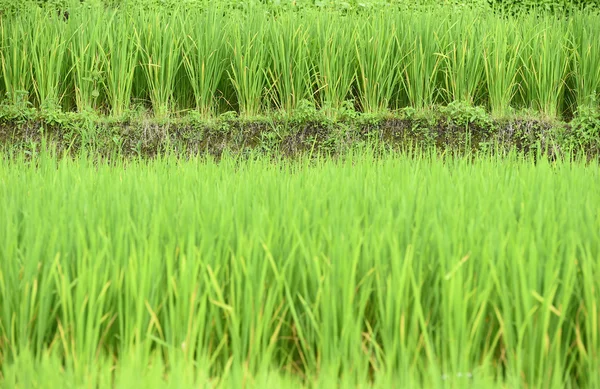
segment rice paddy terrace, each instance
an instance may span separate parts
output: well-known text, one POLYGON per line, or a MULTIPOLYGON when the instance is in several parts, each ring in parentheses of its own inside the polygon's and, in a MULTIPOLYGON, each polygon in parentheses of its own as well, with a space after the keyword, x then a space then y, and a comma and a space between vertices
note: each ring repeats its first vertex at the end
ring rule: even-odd
POLYGON ((29 2, 0 3, 0 388, 596 388, 600 387, 600 120, 600 14, 594 2, 514 2, 502 8, 494 1, 269 2, 188 0, 181 3, 141 1, 29 2))

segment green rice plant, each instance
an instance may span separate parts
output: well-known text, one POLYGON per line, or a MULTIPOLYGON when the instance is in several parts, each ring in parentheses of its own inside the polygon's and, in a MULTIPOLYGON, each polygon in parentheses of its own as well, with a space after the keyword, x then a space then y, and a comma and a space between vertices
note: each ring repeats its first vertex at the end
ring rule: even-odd
POLYGON ((69 69, 66 65, 68 56, 68 47, 69 41, 67 25, 56 13, 39 9, 33 9, 29 36, 30 42, 26 45, 31 49, 28 54, 31 65, 32 84, 38 106, 49 109, 58 109, 67 89, 67 74, 69 69))
POLYGON ((463 12, 447 20, 447 26, 444 36, 444 43, 440 45, 443 64, 441 66, 443 70, 446 88, 446 102, 461 101, 474 105, 482 87, 484 76, 482 17, 476 13, 463 12))
POLYGON ((301 100, 307 100, 314 101, 312 73, 308 40, 309 36, 308 30, 305 26, 303 20, 292 14, 285 14, 278 17, 275 21, 268 23, 269 27, 267 31, 264 44, 268 53, 268 66, 267 75, 274 98, 275 106, 286 111, 290 112, 296 108, 301 100))
POLYGON ((399 27, 398 38, 399 52, 404 53, 402 65, 402 85, 410 106, 422 109, 433 105, 439 92, 438 74, 440 66, 440 60, 439 35, 437 27, 444 24, 444 16, 440 13, 413 12, 412 13, 400 14, 398 23, 399 27))
POLYGON ((316 83, 321 108, 328 114, 332 114, 338 111, 350 96, 350 92, 356 76, 355 52, 353 47, 349 44, 352 40, 354 19, 349 16, 336 16, 326 13, 312 13, 308 15, 314 21, 311 31, 311 35, 313 43, 312 49, 316 83))
MULTIPOLYGON (((517 238, 521 243, 511 247, 506 253, 496 258, 490 270, 497 289, 496 315, 501 327, 502 352, 513 357, 506 360, 506 373, 514 379, 510 386, 561 387, 574 386, 568 378, 576 375, 572 370, 577 356, 574 346, 576 341, 575 320, 581 302, 573 296, 580 294, 581 262, 591 263, 595 261, 589 252, 583 251, 573 230, 576 226, 566 217, 570 211, 559 205, 571 189, 564 186, 544 195, 547 206, 543 206, 537 201, 542 195, 536 192, 535 186, 528 189, 531 202, 517 203, 507 199, 506 207, 512 208, 514 213, 543 214, 551 207, 555 207, 556 217, 565 221, 560 231, 536 218, 521 223, 524 233, 517 238), (514 285, 511 293, 499 293, 509 285, 514 285), (528 261, 515 262, 515 256, 527 257, 528 261), (545 244, 538 244, 540 238, 545 244), (547 258, 542 265, 541 258, 547 258), (567 240, 572 243, 565 246, 567 240)), ((559 174, 568 174, 569 168, 561 165, 557 170, 547 161, 541 161, 535 173, 527 172, 530 181, 536 173, 540 177, 552 172, 559 174)), ((571 185, 589 187, 580 177, 572 176, 571 185)), ((585 202, 573 198, 576 207, 585 207, 585 202)))
POLYGON ((31 63, 28 58, 31 40, 29 36, 31 32, 26 29, 26 26, 31 25, 28 21, 31 17, 30 15, 20 15, 14 19, 0 18, 1 36, 1 44, 0 57, 2 68, 2 78, 3 88, 9 104, 20 105, 24 100, 27 101, 28 96, 32 90, 31 63))
MULTIPOLYGON (((0 363, 3 367, 5 362, 12 360, 23 350, 27 350, 37 356, 44 352, 46 345, 56 337, 52 332, 56 327, 56 323, 51 320, 55 300, 52 287, 53 283, 48 274, 53 264, 51 260, 35 261, 27 260, 19 248, 19 239, 35 239, 35 232, 27 227, 24 214, 19 212, 7 217, 6 237, 10 240, 4 245, 1 256, 4 263, 0 272, 0 314, 2 318, 0 326, 0 343, 2 349, 0 353, 0 363), (14 271, 16 276, 7 276, 14 271)), ((44 242, 32 242, 31 249, 41 254, 47 248, 52 251, 56 247, 58 235, 44 242)), ((58 257, 55 253, 51 255, 55 261, 58 257)))
POLYGON ((364 23, 358 25, 353 40, 356 52, 356 61, 358 68, 357 78, 358 90, 358 98, 363 112, 379 112, 390 109, 392 97, 396 94, 400 80, 400 72, 398 68, 401 62, 396 44, 397 34, 395 20, 390 18, 385 14, 378 14, 368 18, 364 23))
POLYGON ((547 16, 537 20, 532 17, 525 18, 521 26, 525 45, 522 51, 523 86, 524 102, 544 115, 551 118, 557 118, 561 112, 569 62, 568 43, 569 36, 563 22, 555 17, 547 16))
MULTIPOLYGON (((380 367, 389 381, 398 383, 402 385, 412 385, 410 378, 418 370, 419 380, 424 379, 421 373, 427 372, 427 360, 433 361, 431 338, 427 329, 428 318, 424 316, 426 309, 422 304, 420 289, 415 284, 414 273, 411 269, 416 265, 414 261, 414 247, 407 247, 404 256, 396 244, 390 241, 387 245, 380 247, 381 254, 387 254, 401 262, 403 266, 389 266, 389 264, 379 263, 375 275, 374 295, 378 304, 375 318, 381 329, 381 354, 378 358, 380 367), (395 298, 400 294, 405 297, 402 299, 395 298)), ((440 371, 436 371, 432 376, 439 376, 440 371)), ((410 182, 417 177, 412 177, 406 181, 410 182)))
MULTIPOLYGON (((115 315, 110 308, 110 299, 109 289, 111 285, 110 275, 111 269, 107 264, 111 260, 103 255, 93 256, 88 252, 82 251, 77 257, 67 262, 62 262, 58 253, 46 275, 56 287, 56 304, 55 308, 60 335, 56 337, 57 347, 68 358, 67 364, 77 372, 85 371, 94 364, 98 357, 104 350, 102 342, 105 333, 114 325, 115 315)), ((75 239, 82 239, 85 228, 72 237, 75 239)))
POLYGON ((186 75, 191 85, 194 97, 195 109, 206 117, 216 114, 216 107, 217 89, 225 71, 227 56, 227 33, 230 21, 217 9, 212 8, 202 14, 194 13, 192 17, 186 17, 185 12, 180 15, 182 22, 181 30, 185 37, 182 42, 183 60, 186 75))
POLYGON ((557 117, 573 105, 592 105, 600 82, 599 65, 600 50, 594 40, 600 14, 575 12, 568 19, 549 15, 500 15, 445 5, 427 8, 396 4, 364 13, 353 6, 343 11, 329 8, 276 6, 272 4, 202 4, 153 8, 130 5, 114 9, 72 2, 67 13, 31 5, 31 12, 4 13, 0 22, 1 54, 0 90, 10 105, 34 104, 41 108, 110 111, 110 115, 121 116, 135 104, 141 108, 151 105, 155 116, 163 118, 181 110, 195 109, 204 119, 217 114, 225 105, 245 116, 264 114, 273 108, 291 112, 304 100, 319 107, 326 115, 334 115, 350 105, 368 113, 409 106, 420 109, 460 100, 472 105, 487 103, 494 116, 504 116, 513 108, 530 108, 545 116, 557 117))
POLYGON ((600 93, 600 43, 597 38, 600 34, 600 30, 596 14, 577 13, 573 18, 569 25, 571 29, 574 59, 573 59, 575 83, 577 106, 589 106, 594 104, 594 100, 600 93))
POLYGON ((520 70, 520 64, 521 52, 523 45, 518 29, 518 21, 513 19, 503 21, 491 19, 486 21, 490 27, 484 36, 483 49, 483 55, 486 87, 490 107, 492 115, 498 117, 502 117, 506 115, 510 112, 512 101, 518 91, 518 77, 520 70))
MULTIPOLYGON (((3 60, 1 54, 0 56, 0 96, 5 96, 6 94, 4 78, 4 73, 2 70, 2 62, 3 60)), ((0 19, 0 52, 4 50, 4 49, 8 49, 8 43, 5 39, 4 34, 4 29, 2 21, 0 19)))
POLYGON ((230 32, 231 63, 227 71, 232 85, 235 91, 240 113, 244 116, 256 116, 262 108, 266 108, 262 101, 265 95, 266 81, 265 67, 267 59, 267 53, 263 44, 266 33, 264 16, 259 13, 245 16, 238 15, 234 17, 232 21, 235 25, 230 32))
POLYGON ((224 154, 220 160, 160 156, 153 160, 99 161, 83 156, 60 158, 41 152, 34 160, 3 154, 0 160, 0 240, 0 367, 3 384, 13 387, 33 387, 42 381, 65 386, 129 387, 138 385, 162 387, 267 386, 333 387, 593 387, 598 381, 598 258, 600 254, 599 182, 600 167, 596 161, 531 159, 513 155, 455 157, 421 153, 376 156, 364 151, 335 160, 301 158, 291 161, 256 158, 238 159, 224 154), (51 227, 39 220, 52 220, 51 227))
MULTIPOLYGON (((92 11, 78 12, 70 16, 71 36, 69 47, 73 69, 72 70, 76 104, 78 111, 91 111, 99 108, 100 96, 101 92, 105 86, 105 78, 106 74, 105 63, 102 51, 105 46, 109 31, 106 27, 112 23, 105 15, 104 9, 96 9, 92 11)), ((108 14, 109 18, 114 17, 114 14, 108 14)))
MULTIPOLYGON (((574 328, 575 334, 576 347, 578 351, 577 372, 583 377, 585 377, 582 387, 595 387, 600 384, 600 375, 598 375, 597 367, 600 361, 600 330, 598 306, 600 286, 598 279, 592 276, 598 269, 598 261, 580 261, 578 257, 576 265, 579 265, 580 277, 580 287, 583 297, 574 311, 576 316, 574 328)), ((578 247, 582 258, 589 258, 593 253, 589 244, 585 241, 579 240, 578 247)), ((594 219, 593 212, 588 214, 588 219, 594 219)))
POLYGON ((180 24, 174 15, 154 13, 144 13, 137 16, 136 21, 136 29, 140 35, 139 43, 140 63, 145 75, 154 114, 157 118, 164 118, 172 111, 173 100, 176 84, 176 75, 182 63, 181 53, 182 35, 179 30, 180 24))
POLYGON ((109 22, 106 28, 108 32, 108 37, 102 51, 102 60, 105 64, 106 74, 106 79, 105 90, 111 115, 119 117, 124 114, 130 107, 131 103, 133 83, 136 67, 138 66, 139 54, 139 36, 133 19, 127 15, 113 11, 113 17, 108 18, 109 22))

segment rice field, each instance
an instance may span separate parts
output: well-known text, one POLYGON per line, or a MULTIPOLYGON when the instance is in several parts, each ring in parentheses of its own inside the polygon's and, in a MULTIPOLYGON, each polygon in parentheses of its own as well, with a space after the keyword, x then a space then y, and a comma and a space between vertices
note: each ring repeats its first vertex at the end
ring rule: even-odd
POLYGON ((535 132, 550 128, 581 145, 595 145, 600 133, 600 13, 592 9, 514 14, 492 11, 486 1, 435 3, 429 0, 260 2, 248 0, 139 2, 138 7, 128 0, 72 2, 67 11, 23 4, 22 12, 9 12, 0 0, 0 388, 441 388, 600 388, 600 164, 592 146, 583 159, 570 154, 571 143, 557 144, 535 132), (508 138, 531 137, 528 155, 487 142, 478 150, 466 146, 461 154, 399 145, 396 152, 367 133, 371 118, 390 118, 398 132, 443 137, 464 124, 466 140, 477 130, 481 140, 501 127, 508 138), (348 142, 340 153, 298 151, 289 159, 278 149, 287 123, 299 131, 295 144, 314 146, 322 129, 348 142), (141 151, 140 139, 168 143, 147 155, 117 152, 133 120, 143 123, 128 141, 141 151), (422 129, 429 113, 458 110, 456 117, 477 117, 422 129), (225 147, 227 137, 245 136, 261 145, 238 153, 225 147), (194 141, 199 154, 168 147, 171 132, 194 141), (214 126, 239 116, 246 127, 214 126), (94 149, 91 136, 119 146, 94 149), (88 141, 72 151, 77 136, 88 141), (217 150, 218 160, 199 149, 217 150), (39 123, 31 111, 46 115, 39 123), (214 131, 204 138, 193 131, 214 131))
POLYGON ((367 113, 387 112, 407 107, 419 109, 459 101, 483 106, 496 117, 510 116, 514 109, 527 109, 542 117, 568 117, 580 107, 598 107, 597 96, 600 84, 600 15, 592 11, 579 11, 566 15, 532 13, 524 16, 506 16, 478 7, 473 8, 443 6, 402 9, 382 6, 365 11, 331 10, 324 12, 317 7, 291 9, 254 5, 224 8, 216 5, 188 8, 135 8, 114 9, 86 4, 72 9, 68 14, 35 7, 28 11, 0 16, 0 90, 5 104, 49 110, 91 112, 120 117, 133 110, 142 110, 155 117, 165 118, 196 110, 205 120, 231 110, 249 118, 275 111, 290 112, 308 103, 333 115, 345 106, 367 113))
POLYGON ((376 159, 366 150, 335 160, 327 158, 275 161, 260 157, 241 160, 226 155, 218 163, 208 157, 182 160, 170 155, 151 160, 93 161, 90 157, 60 158, 44 152, 33 161, 6 154, 0 162, 0 377, 3 388, 70 387, 102 388, 157 387, 253 387, 594 388, 600 385, 600 334, 598 305, 600 286, 600 167, 597 162, 555 161, 519 156, 440 157, 429 153, 390 154, 376 159))

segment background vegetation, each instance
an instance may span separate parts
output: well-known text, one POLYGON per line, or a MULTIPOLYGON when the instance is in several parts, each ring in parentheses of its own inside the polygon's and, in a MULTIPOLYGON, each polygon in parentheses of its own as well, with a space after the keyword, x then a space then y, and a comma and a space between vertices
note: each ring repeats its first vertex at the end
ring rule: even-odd
POLYGON ((6 96, 5 103, 14 107, 31 105, 39 109, 87 112, 93 111, 118 117, 132 109, 147 109, 158 119, 195 109, 204 119, 233 109, 247 118, 277 110, 289 112, 307 103, 334 115, 346 104, 363 113, 378 113, 406 107, 421 109, 458 102, 483 106, 497 118, 509 115, 513 108, 529 109, 546 118, 569 118, 578 110, 597 107, 600 80, 600 13, 578 11, 568 17, 537 14, 505 17, 485 11, 444 7, 431 9, 372 11, 364 15, 339 11, 322 12, 313 8, 272 13, 271 8, 262 6, 248 10, 215 8, 199 9, 107 10, 103 7, 78 7, 65 14, 34 7, 25 13, 3 16, 0 22, 0 93, 6 96))

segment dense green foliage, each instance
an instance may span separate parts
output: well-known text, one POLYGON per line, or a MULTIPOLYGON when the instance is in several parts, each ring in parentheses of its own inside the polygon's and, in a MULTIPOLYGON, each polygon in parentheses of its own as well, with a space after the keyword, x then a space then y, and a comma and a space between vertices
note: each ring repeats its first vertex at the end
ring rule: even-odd
POLYGON ((146 376, 156 386, 163 376, 189 388, 194 380, 203 387, 213 378, 259 386, 265 377, 288 373, 315 387, 357 387, 371 381, 381 387, 441 387, 445 380, 456 387, 498 385, 542 388, 599 387, 600 339, 597 304, 600 288, 600 168, 597 163, 555 162, 483 157, 470 159, 391 155, 379 160, 361 152, 340 161, 306 159, 292 163, 259 160, 236 161, 226 157, 219 163, 197 159, 185 162, 168 157, 149 162, 93 163, 87 158, 57 160, 45 154, 28 164, 19 157, 0 160, 0 364, 5 383, 30 387, 35 380, 54 379, 56 384, 110 382, 114 364, 118 381, 146 376))
POLYGON ((568 18, 529 15, 505 18, 487 12, 444 7, 425 11, 374 11, 363 15, 341 12, 323 12, 313 9, 272 13, 268 7, 259 7, 249 11, 212 8, 205 10, 187 10, 107 11, 101 7, 72 9, 68 17, 36 8, 26 13, 3 17, 0 21, 1 66, 0 91, 11 105, 33 105, 40 108, 85 111, 94 110, 119 116, 133 107, 149 109, 160 118, 193 108, 206 117, 233 109, 248 117, 278 109, 289 112, 305 101, 333 114, 348 100, 362 112, 372 113, 405 107, 421 108, 458 101, 485 106, 496 116, 504 116, 514 108, 529 108, 551 118, 570 114, 580 107, 593 105, 600 86, 600 16, 594 13, 577 13, 568 18))
POLYGON ((93 387, 388 388, 600 388, 600 163, 600 71, 600 0, 25 0, 0 2, 0 386, 15 388, 93 387))
MULTIPOLYGON (((218 4, 225 7, 244 8, 260 5, 265 5, 273 9, 288 8, 324 8, 354 10, 369 9, 381 7, 414 7, 449 6, 486 8, 501 12, 520 13, 534 10, 537 12, 546 11, 559 13, 575 9, 598 9, 600 5, 600 0, 218 0, 218 4)), ((203 0, 0 0, 0 10, 8 11, 12 10, 23 9, 31 5, 46 6, 61 9, 68 9, 81 3, 125 8, 143 8, 148 9, 155 8, 172 8, 184 5, 188 7, 204 7, 210 3, 215 4, 215 1, 203 0)))

